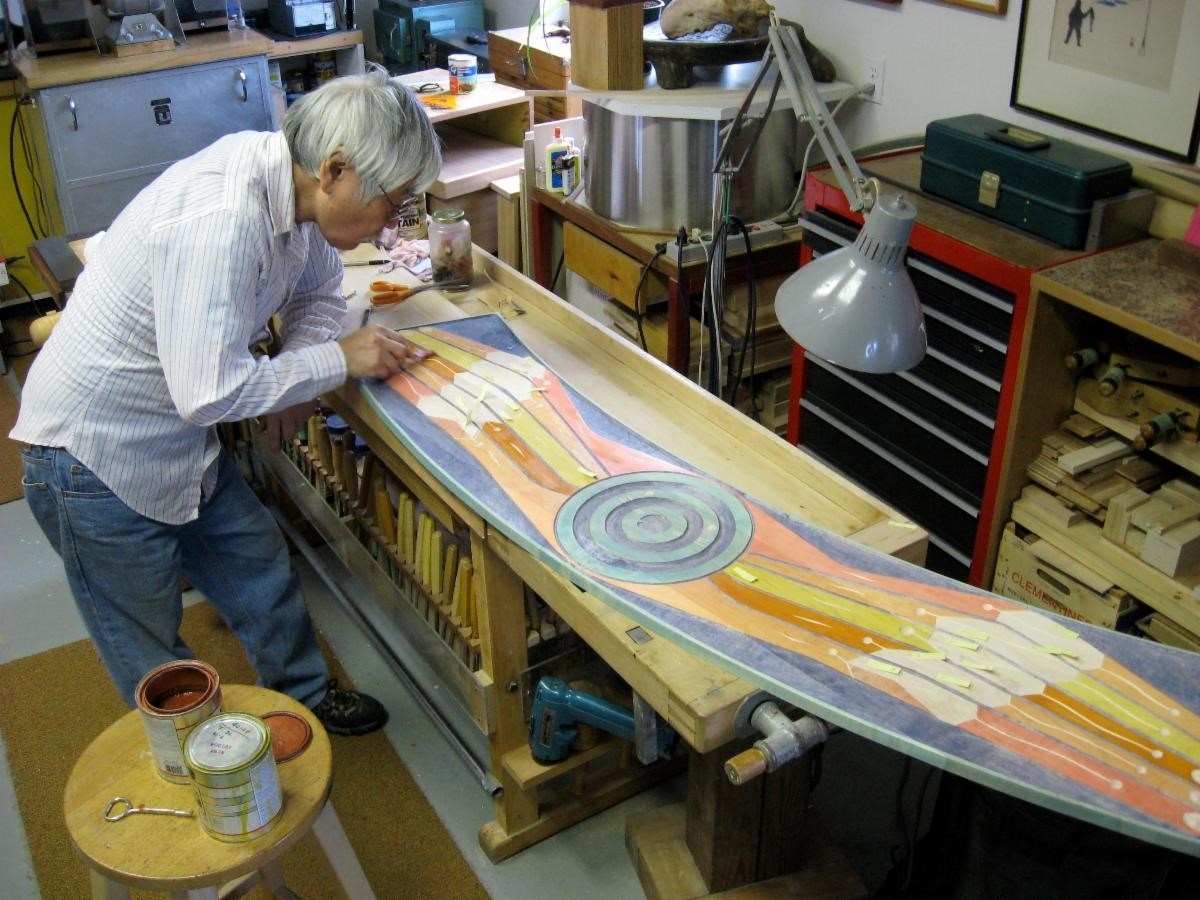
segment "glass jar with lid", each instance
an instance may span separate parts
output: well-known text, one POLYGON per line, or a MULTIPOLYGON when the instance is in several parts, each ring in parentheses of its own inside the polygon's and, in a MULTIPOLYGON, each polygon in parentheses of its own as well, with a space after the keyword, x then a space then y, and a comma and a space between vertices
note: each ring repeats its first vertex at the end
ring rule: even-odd
POLYGON ((446 208, 433 212, 429 226, 429 250, 432 266, 432 277, 435 282, 452 281, 465 283, 470 281, 473 267, 470 225, 462 209, 446 208))

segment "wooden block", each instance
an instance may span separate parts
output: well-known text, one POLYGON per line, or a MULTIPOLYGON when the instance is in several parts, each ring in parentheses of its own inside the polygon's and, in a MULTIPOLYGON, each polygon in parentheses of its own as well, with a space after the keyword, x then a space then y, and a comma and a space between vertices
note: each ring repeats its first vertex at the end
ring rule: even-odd
POLYGON ((1188 499, 1195 502, 1200 503, 1200 487, 1189 481, 1180 478, 1176 478, 1162 485, 1158 492, 1180 499, 1188 499))
POLYGON ((1091 469, 1102 464, 1135 453, 1131 445, 1117 437, 1110 437, 1090 446, 1061 455, 1057 464, 1069 474, 1074 475, 1091 469))
POLYGON ((169 37, 129 44, 113 44, 108 47, 108 52, 117 57, 122 58, 150 53, 173 50, 175 46, 175 40, 169 37))
POLYGON ((1118 475, 1139 487, 1145 489, 1146 486, 1162 476, 1162 467, 1148 457, 1139 455, 1125 458, 1121 460, 1116 471, 1118 475))
POLYGON ((1165 486, 1149 495, 1149 501, 1138 506, 1131 514, 1131 524, 1144 531, 1162 531, 1200 516, 1200 502, 1177 489, 1172 489, 1165 486))
POLYGON ((600 4, 606 0, 576 0, 570 4, 570 19, 572 36, 572 79, 577 86, 597 90, 635 90, 644 87, 642 42, 643 4, 637 0, 626 0, 622 4, 603 9, 600 4))
POLYGON ((1200 562, 1200 521, 1188 521, 1165 530, 1154 529, 1146 532, 1140 555, 1142 560, 1172 577, 1176 577, 1194 570, 1200 562))
POLYGON ((521 263, 521 198, 520 175, 515 175, 492 181, 489 187, 496 195, 497 254, 501 260, 519 270, 521 263))
POLYGON ((1107 434, 1109 430, 1106 426, 1080 413, 1073 413, 1061 426, 1066 432, 1088 442, 1092 441, 1107 434))
POLYGON ((1150 500, 1150 495, 1137 488, 1132 488, 1111 498, 1109 502, 1102 532, 1104 538, 1120 546, 1124 545, 1129 527, 1131 523, 1131 516, 1134 509, 1150 500))
POLYGON ((1065 528, 1085 518, 1079 511, 1070 509, 1055 499, 1053 495, 1034 485, 1030 485, 1022 490, 1022 498, 1037 506, 1043 514, 1051 518, 1065 528))

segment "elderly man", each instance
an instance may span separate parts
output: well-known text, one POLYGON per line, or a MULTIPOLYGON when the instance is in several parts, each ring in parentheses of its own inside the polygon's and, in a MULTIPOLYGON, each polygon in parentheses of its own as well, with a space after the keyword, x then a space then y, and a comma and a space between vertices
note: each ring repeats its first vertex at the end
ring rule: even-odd
POLYGON ((437 138, 426 114, 407 90, 375 71, 327 83, 289 108, 280 133, 234 133, 172 166, 130 202, 90 253, 68 307, 30 372, 13 438, 24 443, 25 497, 47 538, 62 557, 75 602, 121 696, 131 705, 138 680, 158 664, 193 655, 178 633, 183 611, 179 583, 184 577, 207 596, 239 637, 262 682, 309 706, 332 734, 362 734, 384 725, 387 712, 371 697, 337 687, 320 653, 282 534, 217 441, 215 424, 266 415, 270 428, 293 435, 316 396, 352 378, 391 376, 410 362, 409 345, 375 325, 341 336, 343 268, 336 250, 354 248, 395 221, 441 167, 437 138), (270 358, 251 352, 275 314, 281 323, 282 350, 270 358))

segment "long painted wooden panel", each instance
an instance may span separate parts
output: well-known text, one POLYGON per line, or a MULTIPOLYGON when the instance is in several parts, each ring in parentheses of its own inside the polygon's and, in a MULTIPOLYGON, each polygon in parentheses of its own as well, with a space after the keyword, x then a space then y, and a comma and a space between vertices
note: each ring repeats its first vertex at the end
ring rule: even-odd
POLYGON ((656 632, 716 661, 794 705, 865 737, 996 789, 1092 822, 1194 855, 1200 855, 1200 663, 1192 654, 1044 613, 880 554, 771 510, 770 498, 752 498, 698 471, 623 427, 620 408, 602 410, 570 386, 570 373, 554 373, 526 348, 499 317, 483 316, 403 331, 434 356, 386 382, 364 382, 362 388, 381 417, 423 463, 487 521, 536 557, 656 632))

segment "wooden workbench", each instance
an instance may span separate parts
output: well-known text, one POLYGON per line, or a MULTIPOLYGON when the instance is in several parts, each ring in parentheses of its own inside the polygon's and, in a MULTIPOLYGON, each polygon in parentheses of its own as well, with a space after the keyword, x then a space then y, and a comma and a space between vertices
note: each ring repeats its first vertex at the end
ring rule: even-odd
MULTIPOLYGON (((568 802, 547 803, 539 788, 580 763, 571 761, 545 768, 532 762, 528 747, 528 718, 519 686, 527 669, 524 586, 528 585, 638 694, 684 738, 691 750, 692 780, 687 814, 689 830, 705 836, 689 841, 705 879, 753 877, 759 825, 756 816, 752 839, 739 838, 740 849, 721 850, 721 829, 744 829, 747 818, 725 815, 732 808, 761 807, 766 789, 762 784, 731 795, 720 768, 734 738, 739 707, 756 690, 752 685, 652 634, 579 588, 500 534, 436 479, 381 422, 355 383, 322 398, 366 441, 378 459, 452 531, 469 531, 480 607, 481 667, 473 674, 472 714, 488 736, 492 771, 503 788, 496 801, 496 819, 481 830, 481 845, 497 861, 644 788, 656 778, 655 767, 628 766, 606 781, 591 781, 568 802), (724 877, 714 870, 738 853, 752 857, 750 867, 724 877)), ((591 399, 609 409, 619 409, 625 424, 671 453, 787 513, 885 552, 919 563, 924 557, 926 536, 853 485, 533 283, 493 257, 476 250, 474 288, 459 296, 424 293, 401 305, 377 311, 375 322, 398 328, 486 313, 501 313, 523 342, 591 399)), ((346 288, 354 292, 348 322, 359 322, 373 268, 347 269, 346 288)), ((348 566, 376 567, 370 557, 329 530, 337 518, 321 514, 324 532, 348 566)), ((306 510, 313 510, 313 486, 293 473, 279 473, 306 510)), ((787 825, 781 831, 762 826, 763 841, 785 842, 787 825)), ((269 468, 289 465, 281 454, 259 454, 269 468)), ((807 806, 803 801, 778 818, 785 823, 807 806)), ((390 593, 384 578, 368 573, 367 581, 390 593)))

